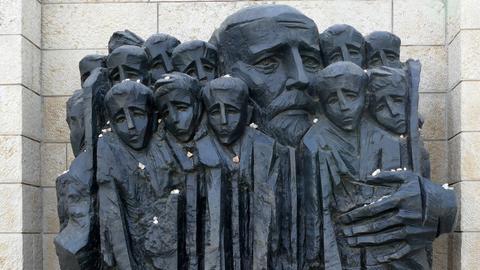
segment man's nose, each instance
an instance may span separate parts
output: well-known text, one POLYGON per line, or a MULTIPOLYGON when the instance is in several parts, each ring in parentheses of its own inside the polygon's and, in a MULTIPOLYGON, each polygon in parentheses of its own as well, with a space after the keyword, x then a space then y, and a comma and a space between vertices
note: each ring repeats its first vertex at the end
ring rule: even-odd
POLYGON ((197 73, 197 79, 200 81, 206 79, 206 73, 203 67, 203 65, 200 60, 197 60, 195 61, 197 73))
POLYGON ((172 122, 177 123, 179 122, 178 115, 176 110, 177 109, 173 107, 175 106, 169 105, 168 106, 168 110, 169 114, 168 117, 170 117, 172 121, 172 122))
POLYGON ((387 63, 387 58, 384 51, 382 50, 380 50, 380 59, 381 57, 382 66, 385 66, 387 63))
POLYGON ((173 67, 171 63, 170 57, 168 56, 166 52, 162 52, 161 55, 163 62, 166 74, 167 73, 171 73, 169 72, 173 71, 173 67))
POLYGON ((289 72, 288 77, 286 84, 287 90, 305 90, 309 84, 309 80, 305 72, 302 59, 298 50, 298 48, 292 48, 291 53, 292 61, 288 64, 292 65, 288 67, 289 72))

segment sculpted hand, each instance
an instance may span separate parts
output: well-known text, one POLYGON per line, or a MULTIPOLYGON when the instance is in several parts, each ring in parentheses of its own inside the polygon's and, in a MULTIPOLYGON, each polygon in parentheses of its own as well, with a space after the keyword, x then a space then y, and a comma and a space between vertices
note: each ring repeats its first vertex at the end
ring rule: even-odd
MULTIPOLYGON (((433 241, 438 234, 437 230, 439 217, 427 214, 427 200, 437 193, 438 189, 426 188, 422 181, 429 181, 410 171, 385 171, 367 179, 367 184, 379 186, 399 187, 393 194, 385 196, 370 204, 355 209, 340 216, 340 220, 345 226, 342 231, 347 238, 348 244, 354 247, 385 245, 385 250, 376 257, 379 262, 386 262, 401 258, 412 251, 422 248, 433 241)), ((442 208, 441 204, 437 205, 429 205, 429 207, 442 208)), ((440 211, 429 211, 437 214, 440 211)))

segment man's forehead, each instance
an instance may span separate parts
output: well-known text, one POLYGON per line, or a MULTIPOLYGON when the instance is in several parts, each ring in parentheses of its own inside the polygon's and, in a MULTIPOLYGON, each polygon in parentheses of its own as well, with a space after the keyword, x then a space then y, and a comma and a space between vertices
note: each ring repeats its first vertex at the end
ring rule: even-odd
POLYGON ((213 105, 217 103, 220 103, 232 105, 238 108, 240 108, 243 103, 246 102, 239 94, 234 91, 233 92, 225 89, 211 89, 211 95, 208 95, 209 102, 212 106, 213 105))
POLYGON ((140 95, 114 95, 111 99, 110 106, 109 104, 110 110, 114 115, 125 109, 125 108, 134 107, 146 110, 147 104, 147 100, 144 96, 140 95))
POLYGON ((375 90, 375 95, 377 98, 378 99, 386 96, 403 97, 407 94, 407 90, 406 87, 395 87, 391 85, 388 85, 386 86, 375 90))
POLYGON ((177 89, 171 91, 166 95, 164 96, 164 100, 167 101, 171 102, 174 101, 186 103, 191 104, 192 102, 192 94, 189 90, 181 88, 177 88, 177 89))
POLYGON ((362 83, 360 79, 356 78, 352 78, 352 76, 340 76, 342 77, 332 78, 326 79, 327 84, 326 82, 324 89, 320 90, 323 91, 328 94, 335 93, 340 90, 346 90, 356 92, 360 92, 362 89, 362 83))
POLYGON ((279 46, 286 44, 301 44, 312 47, 314 49, 319 49, 319 36, 316 25, 299 20, 291 20, 279 21, 278 18, 265 18, 233 27, 229 31, 229 35, 236 35, 243 40, 237 44, 245 46, 248 51, 253 54, 279 46))

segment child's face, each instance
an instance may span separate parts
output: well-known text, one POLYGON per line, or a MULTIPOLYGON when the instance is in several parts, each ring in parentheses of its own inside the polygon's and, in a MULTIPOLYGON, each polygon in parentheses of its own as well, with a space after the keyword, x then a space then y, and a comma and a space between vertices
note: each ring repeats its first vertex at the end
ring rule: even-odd
POLYGON ((113 129, 123 142, 133 149, 138 150, 145 148, 147 146, 150 129, 150 125, 149 121, 151 116, 147 107, 146 103, 139 100, 133 100, 133 97, 118 97, 118 100, 115 105, 110 107, 111 117, 111 124, 113 129))
POLYGON ((160 104, 161 110, 161 116, 165 122, 165 126, 168 131, 180 141, 185 142, 190 140, 195 132, 197 116, 198 113, 196 109, 198 105, 196 100, 187 89, 177 89, 176 90, 169 92, 162 100, 160 104))
POLYGON ((358 126, 365 102, 365 92, 363 88, 360 84, 346 80, 342 80, 327 89, 322 89, 322 102, 324 106, 326 116, 336 125, 340 128, 347 131, 353 130, 358 126))
POLYGON ((371 105, 374 112, 375 117, 379 123, 389 130, 393 132, 398 134, 402 134, 406 132, 407 125, 406 116, 406 98, 407 88, 403 85, 400 87, 396 87, 389 85, 385 87, 376 91, 374 101, 371 105))
POLYGON ((236 141, 241 135, 246 124, 247 115, 246 106, 246 99, 243 103, 241 100, 235 98, 226 91, 219 91, 211 90, 215 93, 210 103, 209 109, 207 107, 208 121, 210 126, 221 143, 228 145, 236 141))

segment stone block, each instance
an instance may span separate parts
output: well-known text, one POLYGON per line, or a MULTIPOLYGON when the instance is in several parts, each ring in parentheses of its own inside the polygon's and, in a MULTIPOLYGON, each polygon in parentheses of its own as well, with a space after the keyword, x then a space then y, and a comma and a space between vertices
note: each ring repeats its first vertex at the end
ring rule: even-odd
POLYGON ((461 134, 460 134, 448 140, 448 159, 449 183, 455 183, 460 181, 461 179, 461 137, 460 139, 461 134))
POLYGON ((0 205, 3 207, 0 207, 0 232, 22 232, 23 227, 22 224, 23 217, 22 214, 23 209, 22 208, 23 204, 22 185, 20 184, 0 184, 0 205))
MULTIPOLYGON (((248 6, 274 2, 254 1, 234 1, 230 2, 189 2, 181 3, 159 2, 158 26, 159 32, 169 33, 182 41, 186 41, 194 39, 208 40, 215 29, 218 28, 225 18, 241 8, 248 6), (195 14, 203 14, 199 17, 195 14)), ((367 1, 349 1, 275 1, 276 4, 286 4, 298 9, 314 20, 318 27, 320 32, 332 25, 338 23, 345 23, 350 24, 363 33, 368 33, 375 30, 386 30, 391 31, 391 2, 379 0, 367 1), (377 10, 376 16, 371 16, 371 9, 377 10)))
POLYGON ((107 50, 47 50, 42 52, 42 93, 44 96, 67 95, 72 95, 74 90, 80 89, 81 85, 80 81, 79 62, 83 57, 89 54, 108 54, 107 50))
POLYGON ((462 132, 449 140, 449 179, 451 182, 466 181, 479 181, 480 179, 480 158, 480 152, 477 150, 480 149, 480 132, 462 132))
POLYGON ((155 3, 124 3, 120 4, 110 3, 94 3, 90 4, 70 4, 48 5, 43 5, 42 24, 42 48, 49 49, 71 49, 75 48, 102 49, 106 48, 110 37, 114 31, 123 30, 126 28, 144 37, 157 32, 157 7, 155 3))
POLYGON ((449 92, 447 105, 448 113, 448 136, 451 137, 462 131, 480 131, 480 121, 478 121, 478 117, 480 114, 480 105, 479 107, 480 99, 480 82, 474 81, 463 81, 455 87, 453 91, 449 92))
POLYGON ((66 151, 64 143, 44 143, 41 148, 42 157, 41 176, 41 182, 43 187, 55 187, 55 182, 57 177, 61 174, 67 169, 66 162, 66 151))
POLYGON ((40 62, 41 60, 40 49, 20 35, 2 35, 0 38, 0 63, 9 63, 0 66, 0 74, 2 74, 2 78, 0 78, 0 84, 22 84, 26 87, 38 93, 40 90, 40 62))
POLYGON ((422 130, 422 135, 425 140, 437 139, 446 139, 446 115, 445 111, 446 101, 445 99, 446 95, 441 93, 421 93, 419 103, 419 110, 420 114, 424 117, 425 121, 422 130))
POLYGON ((480 60, 480 51, 477 49, 480 45, 480 30, 462 30, 450 44, 448 49, 449 51, 449 88, 451 89, 457 85, 461 80, 476 80, 480 79, 480 71, 477 64, 480 60))
POLYGON ((0 134, 7 135, 23 135, 37 140, 41 140, 41 97, 37 94, 19 84, 20 85, 8 85, 2 86, 0 93, 0 116, 0 134))
POLYGON ((44 136, 44 142, 69 142, 69 131, 68 126, 66 120, 66 102, 68 99, 68 97, 44 97, 44 106, 43 110, 44 114, 43 118, 44 136))
POLYGON ((57 207, 56 188, 43 188, 43 233, 59 233, 59 224, 57 207))
POLYGON ((447 6, 446 10, 447 14, 446 19, 446 26, 447 30, 446 37, 446 44, 450 43, 460 30, 460 20, 461 16, 460 3, 463 0, 457 0, 453 1, 446 1, 447 6))
POLYGON ((23 234, 0 234, 0 269, 23 269, 23 263, 24 259, 23 254, 23 234))
POLYGON ((37 142, 21 136, 0 136, 0 165, 0 182, 8 183, 21 182, 27 183, 33 185, 39 185, 40 155, 39 143, 37 142))
POLYGON ((4 0, 0 2, 0 34, 10 34, 8 35, 16 34, 25 36, 39 47, 41 38, 40 33, 41 4, 36 0, 4 0))
POLYGON ((21 210, 23 222, 22 232, 35 233, 42 233, 42 195, 41 188, 37 187, 33 187, 28 185, 23 185, 22 190, 22 206, 21 210))
POLYGON ((42 261, 42 234, 23 234, 23 259, 24 261, 23 270, 36 270, 41 269, 42 261))
POLYGON ((41 154, 40 153, 40 143, 29 139, 22 136, 22 159, 21 163, 22 173, 22 182, 37 186, 41 185, 40 184, 40 162, 41 164, 40 158, 41 154))
POLYGON ((21 85, 9 85, 7 86, 2 86, 0 93, 0 115, 3 117, 0 117, 0 134, 9 135, 20 135, 22 132, 22 94, 23 90, 21 85))
POLYGON ((60 268, 57 255, 56 254, 55 246, 53 241, 56 235, 57 234, 44 234, 43 237, 43 269, 54 270, 60 270, 60 268))
POLYGON ((22 40, 23 38, 19 35, 4 35, 0 37, 0 63, 8 63, 8 65, 4 64, 0 65, 0 74, 2 74, 0 80, 0 84, 20 84, 22 81, 22 40))
POLYGON ((402 61, 406 61, 408 58, 421 60, 422 68, 420 86, 420 92, 446 92, 448 87, 447 68, 447 49, 443 46, 401 46, 401 57, 402 61))
POLYGON ((480 214, 477 207, 480 203, 480 197, 477 195, 480 194, 480 182, 476 181, 463 181, 453 185, 456 192, 459 203, 460 208, 459 215, 457 221, 457 229, 462 232, 469 231, 480 231, 480 214))
POLYGON ((404 45, 444 45, 445 41, 445 5, 443 0, 403 0, 401 1, 393 1, 393 32, 401 38, 404 45))
POLYGON ((449 269, 461 270, 465 270, 480 269, 480 251, 478 247, 480 246, 480 232, 463 232, 461 233, 457 233, 451 234, 450 239, 450 244, 451 256, 449 260, 449 269))
POLYGON ((476 0, 456 0, 454 1, 447 1, 448 5, 447 6, 447 34, 448 42, 451 42, 456 35, 463 29, 476 29, 480 28, 480 18, 477 16, 480 11, 480 7, 476 0))
POLYGON ((447 270, 448 268, 448 264, 449 254, 448 250, 449 246, 448 247, 449 241, 449 236, 448 234, 444 234, 439 237, 434 241, 433 246, 433 262, 432 269, 439 270, 447 270))
POLYGON ((447 154, 448 146, 446 141, 425 141, 424 144, 430 155, 431 173, 431 180, 439 184, 443 184, 448 182, 448 156, 447 154))

